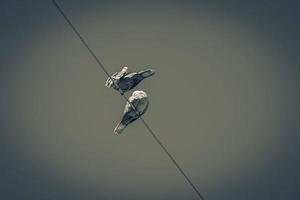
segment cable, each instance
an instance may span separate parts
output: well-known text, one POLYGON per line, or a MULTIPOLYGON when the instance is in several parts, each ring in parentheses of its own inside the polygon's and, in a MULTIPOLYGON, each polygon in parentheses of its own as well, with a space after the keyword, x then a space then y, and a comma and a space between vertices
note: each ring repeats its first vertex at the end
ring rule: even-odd
POLYGON ((202 200, 204 200, 204 198, 202 194, 200 192, 188 177, 180 166, 175 159, 169 152, 166 148, 161 142, 156 135, 145 121, 142 117, 140 117, 142 122, 156 141, 161 147, 165 152, 174 164, 182 175, 183 175, 186 180, 194 190, 200 198, 202 200))
MULTIPOLYGON (((144 125, 149 132, 155 140, 164 151, 176 167, 181 174, 183 175, 186 180, 194 190, 201 200, 205 200, 203 196, 200 192, 185 173, 183 170, 172 155, 171 155, 167 149, 161 142, 153 131, 150 127, 142 117, 140 117, 141 120, 144 125)), ((78 37, 83 44, 87 49, 107 76, 109 78, 112 80, 114 85, 116 86, 116 85, 112 78, 104 66, 85 41, 81 35, 66 15, 62 9, 57 3, 55 0, 52 0, 52 1, 54 5, 69 25, 78 37)), ((123 98, 132 106, 135 111, 136 112, 137 112, 135 108, 128 99, 125 95, 120 93, 123 98)))

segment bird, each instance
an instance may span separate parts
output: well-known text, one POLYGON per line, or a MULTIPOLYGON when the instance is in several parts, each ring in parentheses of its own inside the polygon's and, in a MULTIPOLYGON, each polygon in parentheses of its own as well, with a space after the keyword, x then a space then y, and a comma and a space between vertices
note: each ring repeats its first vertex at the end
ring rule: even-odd
POLYGON ((120 72, 115 72, 112 76, 108 78, 105 84, 106 87, 115 89, 115 90, 119 91, 122 95, 126 92, 129 91, 139 84, 142 80, 151 76, 155 74, 155 71, 152 69, 148 69, 137 72, 132 72, 130 73, 127 66, 124 66, 120 72))
POLYGON ((121 134, 122 132, 128 125, 136 120, 142 116, 146 111, 148 107, 149 103, 148 97, 145 91, 134 91, 130 97, 128 98, 128 102, 126 103, 122 118, 115 128, 114 131, 115 134, 121 134))

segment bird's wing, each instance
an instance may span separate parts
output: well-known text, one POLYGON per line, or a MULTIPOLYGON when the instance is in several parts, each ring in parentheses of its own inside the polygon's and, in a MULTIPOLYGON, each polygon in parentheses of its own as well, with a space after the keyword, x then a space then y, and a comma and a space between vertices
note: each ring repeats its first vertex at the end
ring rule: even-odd
POLYGON ((105 86, 109 88, 113 86, 114 80, 116 84, 116 80, 119 79, 117 77, 119 76, 117 76, 119 72, 115 72, 112 76, 111 74, 111 77, 108 78, 105 84, 105 86))
POLYGON ((129 73, 127 72, 129 71, 123 69, 126 68, 124 66, 123 68, 121 71, 117 72, 116 72, 108 78, 105 84, 106 87, 110 88, 112 87, 117 90, 120 88, 120 84, 119 86, 121 80, 129 73))
POLYGON ((126 126, 134 121, 139 118, 139 115, 135 109, 133 109, 137 107, 140 101, 139 99, 130 99, 129 97, 129 102, 131 102, 131 104, 127 102, 125 108, 123 116, 121 122, 122 124, 126 125, 126 126), (133 106, 135 107, 133 108, 132 105, 133 106))

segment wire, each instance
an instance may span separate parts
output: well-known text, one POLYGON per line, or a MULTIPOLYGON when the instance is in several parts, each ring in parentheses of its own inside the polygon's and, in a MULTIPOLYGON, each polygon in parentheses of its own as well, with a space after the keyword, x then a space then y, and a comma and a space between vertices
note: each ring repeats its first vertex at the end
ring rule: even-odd
MULTIPOLYGON (((142 117, 140 117, 141 120, 144 125, 149 132, 155 140, 164 151, 176 167, 178 170, 184 177, 189 184, 194 190, 201 200, 205 200, 203 196, 197 188, 188 177, 175 159, 166 148, 159 139, 154 132, 142 117)), ((78 37, 83 44, 87 49, 107 76, 109 78, 112 80, 114 85, 117 86, 108 72, 104 66, 98 58, 91 49, 79 32, 72 23, 66 15, 62 9, 57 3, 55 0, 52 0, 52 1, 54 5, 69 25, 78 37)), ((120 93, 121 96, 132 106, 135 111, 136 112, 137 112, 135 108, 124 94, 120 93)))
POLYGON ((194 190, 200 198, 200 199, 204 200, 204 198, 202 194, 200 192, 196 187, 185 173, 183 170, 172 155, 169 152, 166 148, 161 142, 156 135, 149 126, 143 118, 141 116, 141 120, 150 133, 156 141, 165 152, 177 168, 182 175, 183 175, 186 180, 194 190))

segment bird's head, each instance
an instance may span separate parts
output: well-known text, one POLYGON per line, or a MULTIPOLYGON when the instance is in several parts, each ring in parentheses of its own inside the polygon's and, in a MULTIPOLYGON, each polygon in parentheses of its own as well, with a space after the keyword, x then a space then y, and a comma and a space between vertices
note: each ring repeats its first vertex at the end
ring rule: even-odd
POLYGON ((132 94, 132 96, 139 98, 147 98, 147 94, 143 91, 139 90, 141 91, 138 90, 136 92, 135 90, 132 94))
POLYGON ((128 67, 126 66, 124 66, 121 71, 121 73, 126 74, 128 74, 128 67))

